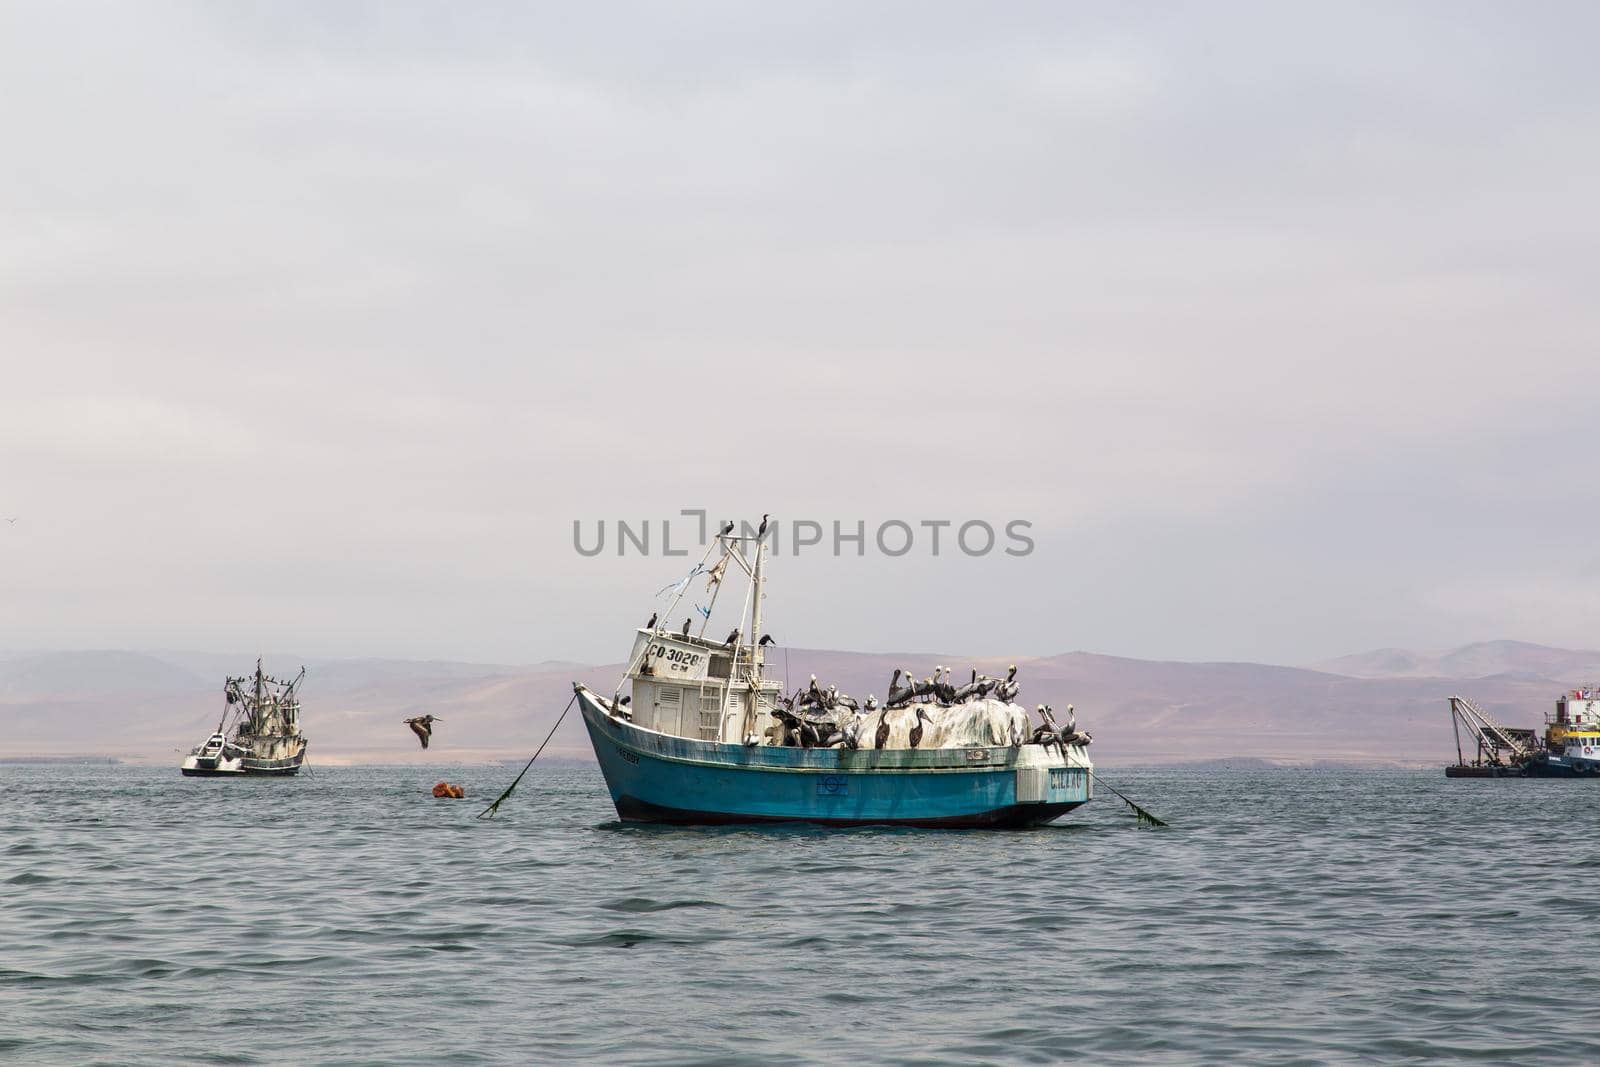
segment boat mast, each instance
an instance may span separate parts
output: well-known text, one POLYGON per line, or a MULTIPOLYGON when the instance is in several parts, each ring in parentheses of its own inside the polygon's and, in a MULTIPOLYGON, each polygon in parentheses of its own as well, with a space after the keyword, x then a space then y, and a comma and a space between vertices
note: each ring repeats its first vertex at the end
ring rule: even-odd
MULTIPOLYGON (((764 657, 759 641, 761 633, 761 604, 763 596, 763 572, 764 538, 756 543, 756 558, 752 577, 753 587, 753 600, 751 616, 750 642, 752 647, 752 692, 758 691, 761 680, 761 668, 764 657)), ((752 711, 754 707, 754 697, 752 697, 752 711)))

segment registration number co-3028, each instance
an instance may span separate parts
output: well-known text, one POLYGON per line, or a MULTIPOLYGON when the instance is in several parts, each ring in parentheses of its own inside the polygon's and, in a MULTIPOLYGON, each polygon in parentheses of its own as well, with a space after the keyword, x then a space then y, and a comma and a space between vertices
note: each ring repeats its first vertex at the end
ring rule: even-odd
POLYGON ((652 645, 648 653, 649 658, 657 663, 663 663, 675 671, 686 672, 694 670, 705 658, 703 653, 656 644, 652 645))

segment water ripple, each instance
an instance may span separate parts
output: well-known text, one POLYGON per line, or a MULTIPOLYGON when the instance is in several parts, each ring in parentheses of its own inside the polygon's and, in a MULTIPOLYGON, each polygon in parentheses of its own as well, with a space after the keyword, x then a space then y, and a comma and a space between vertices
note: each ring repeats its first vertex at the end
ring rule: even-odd
POLYGON ((497 820, 475 820, 476 807, 435 804, 427 791, 443 776, 487 797, 508 780, 505 768, 321 768, 298 781, 184 781, 166 768, 0 766, 7 806, 0 814, 0 1060, 52 1064, 197 1063, 839 1062, 1352 1063, 1452 1060, 1502 1064, 1600 1061, 1585 1020, 1600 982, 1589 963, 1600 943, 1582 877, 1600 861, 1539 838, 1553 810, 1578 819, 1600 804, 1588 783, 1448 780, 1434 773, 1122 772, 1116 783, 1177 824, 1171 831, 1142 831, 1115 801, 1093 804, 1062 825, 1024 834, 784 827, 691 830, 618 824, 593 769, 550 765, 531 775, 497 820))

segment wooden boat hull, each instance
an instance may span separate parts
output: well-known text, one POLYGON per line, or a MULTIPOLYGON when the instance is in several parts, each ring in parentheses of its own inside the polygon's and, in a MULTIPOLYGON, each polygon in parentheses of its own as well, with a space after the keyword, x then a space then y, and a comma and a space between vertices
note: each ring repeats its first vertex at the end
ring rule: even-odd
POLYGON ((575 687, 585 724, 619 816, 623 821, 694 825, 801 822, 832 826, 887 825, 954 828, 1011 828, 1041 825, 1061 816, 1092 798, 1091 766, 1081 749, 1060 750, 1036 745, 927 750, 860 750, 759 745, 747 746, 695 740, 646 730, 611 716, 599 697, 581 685, 575 687))

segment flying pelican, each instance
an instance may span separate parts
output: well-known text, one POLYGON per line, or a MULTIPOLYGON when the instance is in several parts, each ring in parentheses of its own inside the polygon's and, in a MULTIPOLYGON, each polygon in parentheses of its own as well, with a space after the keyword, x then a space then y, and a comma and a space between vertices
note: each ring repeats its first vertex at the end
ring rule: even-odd
POLYGON ((428 749, 433 723, 443 720, 431 714, 420 717, 415 717, 404 720, 405 724, 409 727, 419 740, 423 749, 428 749))
POLYGON ((917 720, 909 732, 910 747, 914 749, 918 747, 924 735, 924 722, 928 717, 920 704, 915 710, 917 720))
POLYGON ((15 517, 8 517, 7 520, 8 524, 13 525, 19 520, 20 516, 15 517))

